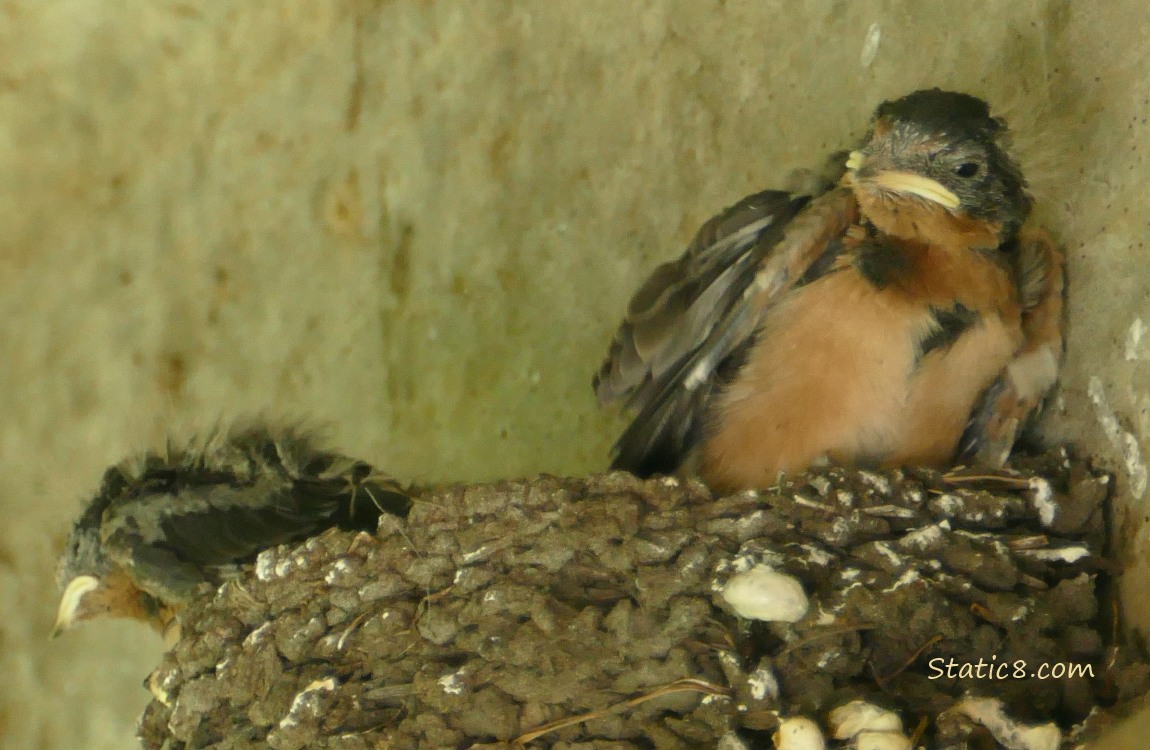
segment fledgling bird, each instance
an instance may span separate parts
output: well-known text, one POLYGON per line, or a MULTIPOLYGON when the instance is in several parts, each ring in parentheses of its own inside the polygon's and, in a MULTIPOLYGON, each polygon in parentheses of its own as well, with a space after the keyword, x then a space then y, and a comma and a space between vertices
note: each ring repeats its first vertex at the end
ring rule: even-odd
POLYGON ((382 512, 405 516, 413 503, 408 493, 368 464, 319 448, 313 436, 297 428, 251 423, 214 432, 201 442, 150 452, 106 470, 99 491, 76 522, 56 572, 62 594, 53 636, 81 621, 103 615, 138 619, 149 623, 168 638, 178 634, 174 617, 201 583, 217 584, 264 549, 312 536, 332 527, 374 530, 382 512))
POLYGON ((781 472, 794 472, 825 461, 848 465, 940 465, 957 462, 999 467, 1055 382, 1063 351, 1064 258, 1047 234, 1027 222, 1032 205, 1022 173, 1009 152, 1007 127, 980 98, 935 88, 880 104, 861 146, 838 162, 837 175, 810 195, 771 190, 749 196, 705 223, 681 258, 659 266, 636 293, 594 383, 601 404, 623 399, 638 413, 614 447, 614 466, 642 475, 696 471, 717 490, 770 486, 781 472))

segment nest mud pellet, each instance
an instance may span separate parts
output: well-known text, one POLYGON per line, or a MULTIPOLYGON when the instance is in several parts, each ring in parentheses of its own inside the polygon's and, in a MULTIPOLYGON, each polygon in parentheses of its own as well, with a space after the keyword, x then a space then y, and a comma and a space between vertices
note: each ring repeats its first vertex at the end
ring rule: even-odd
POLYGON ((700 484, 669 479, 642 481, 621 473, 569 479, 545 477, 428 492, 405 521, 385 517, 377 535, 329 532, 297 546, 267 550, 243 576, 199 597, 182 615, 182 637, 151 678, 157 696, 140 721, 140 737, 147 748, 455 748, 478 747, 628 748, 771 747, 781 719, 806 716, 829 733, 828 713, 856 699, 894 711, 918 746, 991 749, 1005 739, 963 699, 998 698, 1002 715, 1024 727, 1054 723, 1063 738, 1099 705, 1112 705, 1144 690, 1147 668, 1113 645, 1113 611, 1099 590, 1109 568, 1102 555, 1107 477, 1056 451, 998 477, 949 476, 926 470, 868 472, 828 469, 790 479, 769 490, 715 499, 700 484), (739 618, 731 601, 750 576, 802 584, 794 623, 739 618), (1094 677, 982 679, 961 673, 939 677, 931 666, 973 664, 1090 665, 1094 677))

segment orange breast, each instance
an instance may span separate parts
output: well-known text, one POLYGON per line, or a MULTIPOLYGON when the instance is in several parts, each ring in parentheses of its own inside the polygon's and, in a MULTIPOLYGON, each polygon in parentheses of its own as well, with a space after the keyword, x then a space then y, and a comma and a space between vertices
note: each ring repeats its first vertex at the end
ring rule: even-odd
POLYGON ((849 266, 793 292, 772 311, 746 366, 716 404, 701 455, 701 475, 719 490, 769 486, 776 481, 778 473, 799 471, 824 458, 841 464, 942 464, 951 458, 977 398, 1007 363, 1022 339, 1016 317, 1004 323, 999 296, 1010 294, 1004 278, 988 295, 990 306, 967 298, 967 306, 980 312, 981 320, 949 348, 932 351, 918 361, 918 343, 931 331, 935 321, 930 306, 956 300, 932 278, 916 284, 878 288, 849 266))

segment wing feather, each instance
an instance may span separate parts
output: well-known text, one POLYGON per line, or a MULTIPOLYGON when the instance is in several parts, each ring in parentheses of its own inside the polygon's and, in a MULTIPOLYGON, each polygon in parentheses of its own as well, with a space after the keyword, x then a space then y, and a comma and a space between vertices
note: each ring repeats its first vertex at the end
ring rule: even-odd
POLYGON ((1044 231, 1029 228, 1021 234, 1014 259, 1024 338, 1021 348, 995 381, 986 389, 972 413, 959 445, 956 460, 981 466, 1002 467, 1016 442, 1036 419, 1056 382, 1065 346, 1065 260, 1059 247, 1044 231))
POLYGON ((642 476, 672 472, 683 462, 700 436, 711 395, 729 381, 741 365, 770 306, 785 291, 811 279, 806 273, 824 256, 830 243, 856 218, 856 207, 848 190, 836 190, 817 199, 780 191, 766 191, 749 196, 704 224, 682 256, 658 267, 636 293, 593 385, 601 404, 622 400, 638 413, 615 445, 613 467, 627 469, 642 476))

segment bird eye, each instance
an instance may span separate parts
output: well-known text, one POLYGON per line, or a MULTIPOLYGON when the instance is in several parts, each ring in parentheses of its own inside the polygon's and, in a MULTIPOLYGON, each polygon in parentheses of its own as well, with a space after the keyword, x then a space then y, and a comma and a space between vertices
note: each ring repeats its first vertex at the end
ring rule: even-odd
POLYGON ((958 166, 955 170, 956 175, 963 178, 970 178, 976 176, 980 170, 980 165, 975 162, 965 162, 958 166))

